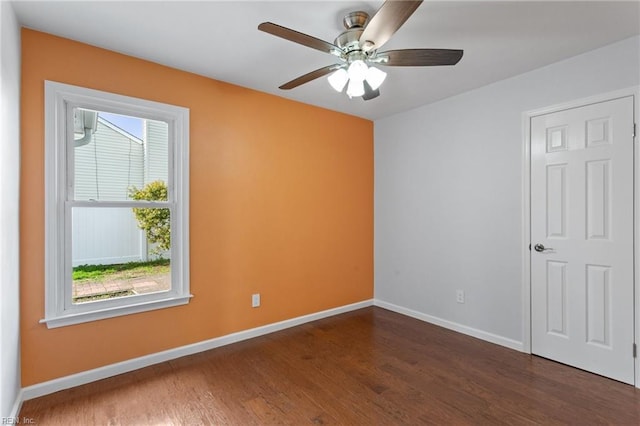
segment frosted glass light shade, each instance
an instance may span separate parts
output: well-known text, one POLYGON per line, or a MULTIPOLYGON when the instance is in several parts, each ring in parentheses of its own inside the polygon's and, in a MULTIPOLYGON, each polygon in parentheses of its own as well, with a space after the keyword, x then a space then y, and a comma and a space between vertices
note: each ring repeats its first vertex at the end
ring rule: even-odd
POLYGON ((368 68, 364 61, 360 60, 354 60, 349 66, 347 71, 349 79, 352 81, 362 82, 366 77, 368 68))
POLYGON ((328 81, 333 88, 338 92, 340 92, 343 90, 349 79, 348 74, 346 70, 341 68, 328 76, 328 81))
POLYGON ((359 80, 350 79, 349 84, 347 88, 347 94, 350 98, 354 97, 358 97, 364 95, 365 91, 364 87, 363 80, 357 81, 359 80))
POLYGON ((374 91, 379 88, 385 79, 387 75, 386 73, 378 69, 373 67, 369 67, 366 74, 366 81, 374 91))

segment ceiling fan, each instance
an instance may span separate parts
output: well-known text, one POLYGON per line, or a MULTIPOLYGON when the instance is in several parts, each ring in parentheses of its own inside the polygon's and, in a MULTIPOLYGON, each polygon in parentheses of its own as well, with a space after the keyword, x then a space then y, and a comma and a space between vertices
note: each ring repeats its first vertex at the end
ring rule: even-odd
POLYGON ((347 85, 346 93, 350 98, 361 97, 367 101, 380 95, 379 88, 386 77, 386 73, 371 65, 394 66, 424 66, 455 65, 462 58, 463 50, 447 49, 406 49, 383 51, 378 51, 416 10, 423 0, 386 0, 372 18, 365 12, 357 11, 347 14, 342 21, 346 30, 337 37, 333 44, 303 33, 269 22, 264 22, 257 26, 259 30, 332 55, 336 56, 340 62, 320 68, 281 85, 280 89, 288 90, 329 74, 328 81, 336 91, 342 92, 347 85))

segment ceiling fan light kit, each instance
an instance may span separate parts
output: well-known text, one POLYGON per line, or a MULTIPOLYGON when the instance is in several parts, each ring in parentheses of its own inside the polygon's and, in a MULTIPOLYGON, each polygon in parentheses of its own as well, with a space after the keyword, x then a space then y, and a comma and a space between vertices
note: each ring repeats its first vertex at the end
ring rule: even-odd
POLYGON ((387 73, 378 69, 374 67, 369 67, 366 75, 365 79, 370 85, 373 90, 375 90, 379 88, 387 77, 387 73))
POLYGON ((320 68, 281 85, 279 89, 288 90, 327 75, 329 84, 340 93, 347 87, 346 93, 349 98, 361 97, 366 101, 380 96, 379 88, 387 76, 385 72, 370 65, 375 64, 385 66, 422 66, 455 65, 462 57, 464 51, 449 49, 407 49, 379 52, 378 50, 406 21, 422 2, 422 0, 387 0, 370 20, 366 12, 358 11, 347 14, 342 21, 346 30, 337 37, 333 44, 300 32, 268 22, 261 23, 257 29, 271 34, 338 57, 342 62, 320 68))
POLYGON ((341 93, 344 88, 349 80, 348 72, 343 68, 339 68, 338 70, 329 75, 328 80, 333 89, 341 93))
POLYGON ((347 87, 347 92, 346 92, 349 97, 350 98, 363 96, 365 93, 364 81, 360 81, 350 80, 350 81, 347 87))
POLYGON ((366 93, 365 80, 371 90, 375 92, 381 85, 388 74, 374 67, 370 67, 362 60, 359 59, 352 62, 347 69, 340 68, 328 76, 328 81, 332 88, 338 92, 342 92, 345 86, 349 83, 347 87, 347 94, 350 98, 363 96, 366 93))

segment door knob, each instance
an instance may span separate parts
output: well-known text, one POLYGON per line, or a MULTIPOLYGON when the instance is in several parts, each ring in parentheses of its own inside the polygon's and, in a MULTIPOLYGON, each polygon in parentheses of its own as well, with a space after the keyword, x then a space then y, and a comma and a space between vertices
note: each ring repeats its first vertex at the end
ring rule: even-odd
POLYGON ((546 251, 553 250, 553 248, 545 248, 544 245, 540 244, 536 244, 534 247, 534 249, 538 252, 542 252, 546 251))

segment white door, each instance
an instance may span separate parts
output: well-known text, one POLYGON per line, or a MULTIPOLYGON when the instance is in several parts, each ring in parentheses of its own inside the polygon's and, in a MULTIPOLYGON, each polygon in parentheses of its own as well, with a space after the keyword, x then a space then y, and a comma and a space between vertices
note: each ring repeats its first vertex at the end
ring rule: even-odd
POLYGON ((633 97, 630 96, 538 116, 531 118, 531 269, 532 353, 630 384, 634 383, 633 345, 634 341, 633 178, 634 151, 633 142, 633 97))

